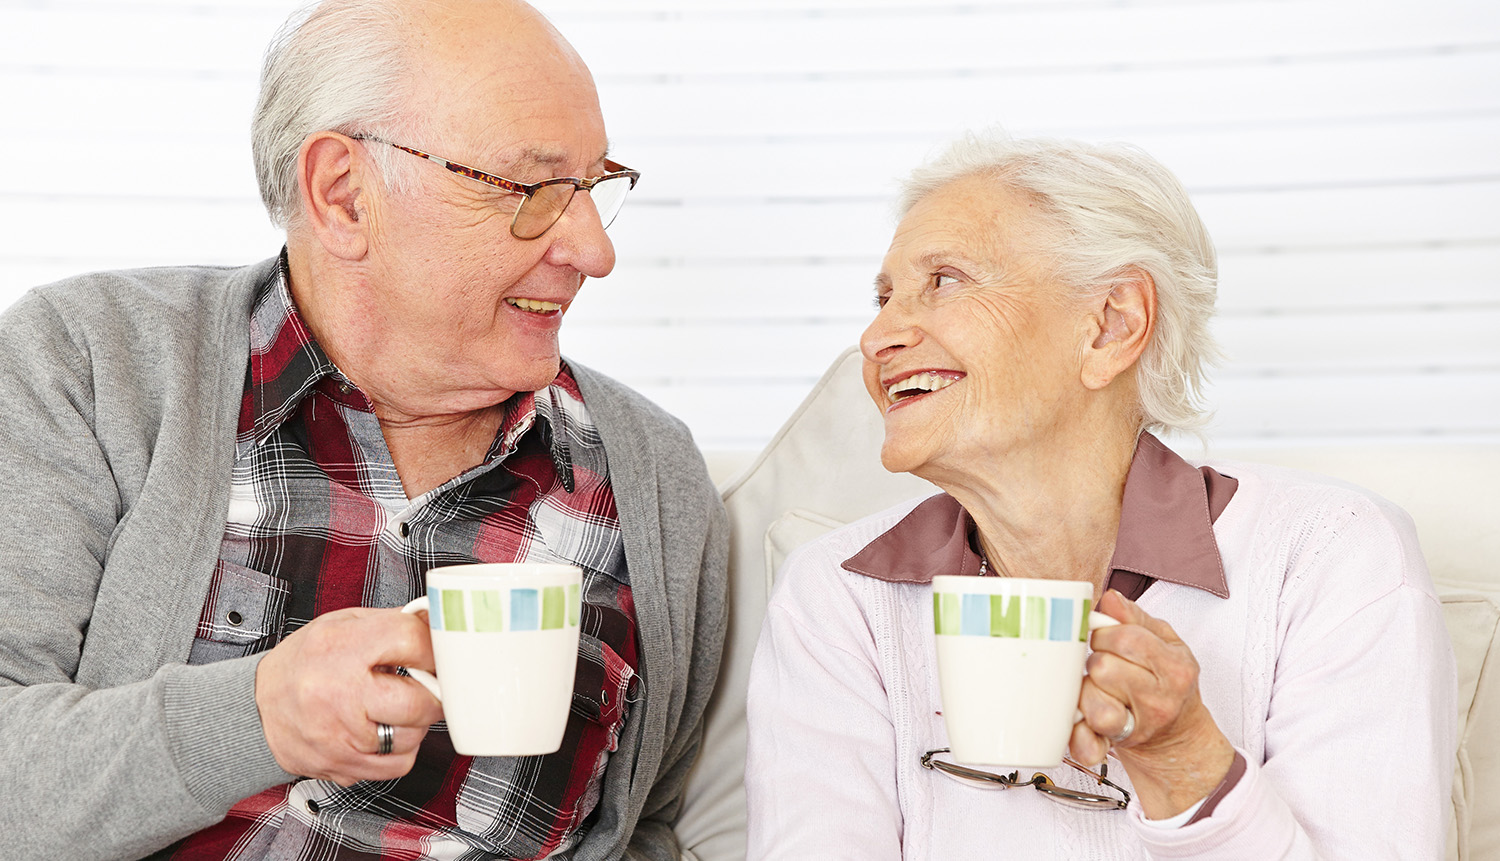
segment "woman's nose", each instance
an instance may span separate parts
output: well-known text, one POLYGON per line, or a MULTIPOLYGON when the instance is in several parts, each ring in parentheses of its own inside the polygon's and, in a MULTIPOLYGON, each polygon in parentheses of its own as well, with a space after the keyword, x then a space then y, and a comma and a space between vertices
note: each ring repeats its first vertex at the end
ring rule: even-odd
POLYGON ((878 364, 886 363, 903 348, 912 346, 920 340, 920 334, 911 317, 895 298, 887 300, 862 335, 860 341, 861 350, 866 360, 878 364))

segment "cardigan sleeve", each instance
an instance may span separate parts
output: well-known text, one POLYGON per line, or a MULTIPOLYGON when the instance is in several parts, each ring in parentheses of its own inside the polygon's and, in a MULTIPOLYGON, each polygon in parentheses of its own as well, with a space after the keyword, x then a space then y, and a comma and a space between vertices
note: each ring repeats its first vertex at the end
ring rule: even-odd
MULTIPOLYGON (((168 664, 150 676, 107 688, 79 684, 76 680, 112 550, 131 512, 117 485, 110 454, 95 432, 97 371, 86 346, 72 338, 65 319, 42 294, 33 292, 0 318, 0 400, 7 412, 0 426, 0 483, 7 495, 0 512, 0 727, 0 771, 6 778, 0 792, 0 825, 9 858, 99 858, 140 856, 220 819, 234 801, 286 779, 267 750, 253 701, 255 658, 200 669, 168 664)), ((153 651, 160 635, 142 624, 134 649, 153 651)), ((153 581, 133 584, 144 600, 167 600, 153 581)))
POLYGON ((693 532, 696 558, 668 566, 668 604, 676 609, 676 623, 688 648, 676 657, 682 706, 675 730, 664 744, 661 765, 644 799, 641 817, 632 833, 627 857, 634 859, 676 859, 683 854, 673 826, 681 811, 687 777, 702 747, 705 713, 717 679, 727 623, 726 589, 727 585, 728 525, 726 512, 705 472, 698 493, 684 493, 684 501, 707 517, 707 529, 693 532), (672 569, 686 576, 679 578, 672 576, 672 569))
POLYGON ((1247 756, 1247 772, 1208 817, 1173 831, 1141 827, 1139 811, 1135 830, 1154 857, 1180 859, 1439 858, 1443 857, 1456 737, 1456 678, 1450 642, 1409 517, 1383 500, 1350 494, 1324 509, 1304 512, 1286 542, 1286 578, 1279 604, 1274 680, 1265 725, 1265 757, 1247 756))
POLYGON ((575 362, 569 361, 607 452, 609 472, 620 516, 635 603, 645 684, 642 700, 633 705, 619 749, 610 757, 594 822, 573 855, 582 861, 623 858, 673 861, 685 855, 674 826, 682 808, 685 784, 702 744, 706 709, 716 683, 727 625, 728 515, 686 426, 628 387, 575 362))

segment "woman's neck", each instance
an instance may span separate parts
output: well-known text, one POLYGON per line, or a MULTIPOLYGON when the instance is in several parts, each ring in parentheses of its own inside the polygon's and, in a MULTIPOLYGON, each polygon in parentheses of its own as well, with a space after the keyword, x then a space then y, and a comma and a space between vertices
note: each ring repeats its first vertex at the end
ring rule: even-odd
POLYGON ((966 509, 976 523, 980 551, 992 573, 1006 576, 1092 581, 1098 594, 1109 572, 1120 516, 1124 485, 1134 453, 1135 437, 1117 435, 1111 442, 1094 441, 1084 446, 1068 446, 1059 451, 1029 449, 1005 456, 950 480, 934 480, 966 509))

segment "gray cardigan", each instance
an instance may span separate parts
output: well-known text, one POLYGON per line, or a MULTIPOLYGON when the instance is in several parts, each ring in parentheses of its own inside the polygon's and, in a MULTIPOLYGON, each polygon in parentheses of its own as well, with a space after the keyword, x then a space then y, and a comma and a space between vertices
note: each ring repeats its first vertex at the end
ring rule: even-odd
MULTIPOLYGON (((293 778, 278 767, 265 742, 252 696, 258 655, 194 667, 186 663, 226 520, 235 434, 248 353, 248 316, 255 289, 271 272, 274 260, 242 268, 174 268, 91 274, 31 291, 0 318, 0 607, 0 854, 6 858, 137 858, 219 820, 236 801, 293 778)), ((678 857, 671 825, 701 737, 703 711, 716 677, 725 625, 727 524, 719 498, 685 427, 637 394, 603 376, 573 364, 579 384, 606 445, 638 617, 644 697, 631 714, 608 768, 595 825, 576 850, 575 859, 678 857)))

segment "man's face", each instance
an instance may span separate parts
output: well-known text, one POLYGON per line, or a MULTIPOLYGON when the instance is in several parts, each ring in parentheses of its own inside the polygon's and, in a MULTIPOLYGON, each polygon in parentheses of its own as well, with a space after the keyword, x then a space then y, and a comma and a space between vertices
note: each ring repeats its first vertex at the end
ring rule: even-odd
MULTIPOLYGON (((544 388, 559 371, 559 325, 587 277, 604 277, 614 266, 614 251, 588 193, 578 192, 557 223, 535 240, 517 240, 509 228, 521 198, 412 157, 416 180, 412 192, 392 195, 379 188, 366 201, 372 221, 367 313, 378 319, 381 337, 392 338, 408 381, 402 388, 420 386, 432 412, 457 412, 492 405, 516 392, 544 388)), ((518 182, 529 183, 557 176, 600 176, 607 142, 597 96, 587 69, 543 24, 502 4, 477 3, 468 14, 434 14, 423 37, 416 108, 426 114, 433 140, 397 141, 518 182)))

